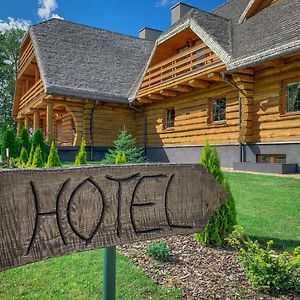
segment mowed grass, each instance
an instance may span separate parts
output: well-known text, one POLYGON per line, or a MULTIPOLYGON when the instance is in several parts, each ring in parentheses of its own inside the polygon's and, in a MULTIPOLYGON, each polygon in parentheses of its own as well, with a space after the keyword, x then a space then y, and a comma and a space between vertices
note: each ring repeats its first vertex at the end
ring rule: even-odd
POLYGON ((232 192, 235 199, 238 215, 238 223, 243 226, 250 237, 264 243, 271 239, 275 242, 274 246, 280 250, 286 249, 290 251, 293 247, 300 246, 300 180, 296 179, 262 175, 239 173, 226 173, 226 177, 230 183, 232 192))
MULTIPOLYGON (((68 299, 72 300, 77 299, 102 299, 102 274, 103 250, 94 250, 81 253, 77 253, 47 260, 3 272, 0 272, 0 299, 55 299, 68 299)), ((129 261, 123 256, 117 254, 117 285, 116 298, 129 300, 150 299, 175 299, 182 294, 180 290, 168 290, 157 285, 140 271, 129 261)))

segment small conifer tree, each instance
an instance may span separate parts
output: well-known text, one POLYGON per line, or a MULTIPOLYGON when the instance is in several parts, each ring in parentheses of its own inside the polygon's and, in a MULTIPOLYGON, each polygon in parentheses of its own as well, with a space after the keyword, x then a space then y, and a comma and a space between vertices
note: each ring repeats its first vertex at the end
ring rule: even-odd
POLYGON ((55 167, 61 167, 62 165, 58 154, 58 150, 56 146, 54 141, 52 141, 50 150, 47 162, 45 166, 46 168, 55 167))
POLYGON ((42 131, 39 129, 37 129, 33 135, 31 139, 31 143, 33 146, 35 151, 38 145, 40 146, 43 159, 45 161, 47 156, 46 151, 46 144, 42 131))
POLYGON ((117 138, 114 142, 114 147, 113 149, 109 149, 105 155, 104 159, 100 163, 107 164, 114 164, 115 162, 116 157, 117 153, 121 153, 124 152, 126 157, 127 163, 141 163, 145 161, 145 157, 143 153, 143 149, 139 148, 135 146, 135 140, 125 129, 121 131, 117 138))
POLYGON ((7 159, 6 152, 7 147, 9 150, 9 154, 10 158, 14 158, 18 157, 18 142, 15 131, 11 129, 7 128, 9 129, 6 129, 3 135, 2 145, 1 146, 1 152, 2 160, 3 160, 7 159))
POLYGON ((26 164, 27 168, 33 167, 32 166, 33 160, 35 149, 34 150, 34 146, 35 145, 31 144, 31 147, 28 160, 27 165, 26 164))
POLYGON ((17 167, 20 168, 25 168, 27 164, 28 160, 28 153, 25 147, 23 146, 21 150, 21 152, 18 160, 17 167))
POLYGON ((202 156, 200 162, 216 179, 224 188, 228 192, 228 197, 220 207, 218 211, 215 212, 210 221, 202 232, 196 234, 195 237, 196 240, 206 245, 222 245, 227 237, 231 234, 234 229, 234 227, 237 223, 236 214, 235 202, 231 192, 230 187, 221 170, 220 163, 216 149, 211 147, 207 141, 207 143, 203 150, 202 156))
POLYGON ((86 165, 87 163, 87 155, 85 147, 86 147, 86 143, 84 138, 82 138, 79 152, 77 154, 75 161, 75 165, 77 166, 82 165, 86 165))
POLYGON ((31 145, 28 132, 24 125, 23 125, 19 138, 19 153, 21 153, 23 146, 26 150, 28 154, 29 153, 31 146, 31 145))
POLYGON ((35 168, 42 168, 44 166, 44 162, 42 152, 40 145, 38 145, 35 150, 33 158, 32 167, 35 168))
POLYGON ((115 160, 115 164, 126 164, 127 160, 126 159, 126 155, 124 151, 120 152, 117 152, 115 160))

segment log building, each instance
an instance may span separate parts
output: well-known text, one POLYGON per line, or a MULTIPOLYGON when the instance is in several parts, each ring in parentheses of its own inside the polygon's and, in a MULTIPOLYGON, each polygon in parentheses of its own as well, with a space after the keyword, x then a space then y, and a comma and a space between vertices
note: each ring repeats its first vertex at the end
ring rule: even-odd
POLYGON ((163 32, 146 27, 141 30, 138 38, 55 19, 32 26, 26 34, 21 49, 13 115, 20 129, 23 123, 31 132, 40 127, 48 141, 55 138, 65 159, 71 158, 82 137, 86 139, 92 159, 101 159, 104 150, 111 146, 120 129, 125 128, 136 137, 138 144, 146 149, 148 158, 153 161, 182 162, 198 162, 203 146, 207 140, 218 148, 222 165, 238 169, 274 172, 300 172, 300 0, 232 0, 210 13, 182 3, 177 4, 171 8, 172 27, 163 32))

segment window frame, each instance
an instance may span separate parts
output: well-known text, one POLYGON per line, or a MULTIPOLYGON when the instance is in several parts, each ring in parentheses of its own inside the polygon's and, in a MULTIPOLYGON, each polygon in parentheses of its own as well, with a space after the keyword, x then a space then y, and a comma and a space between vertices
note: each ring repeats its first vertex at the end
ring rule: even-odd
POLYGON ((210 98, 209 111, 209 123, 213 125, 216 124, 216 125, 221 124, 226 124, 227 116, 226 118, 227 112, 227 100, 226 95, 222 95, 214 98, 210 98), (221 99, 225 99, 225 119, 223 120, 219 120, 215 121, 214 118, 214 102, 218 100, 223 100, 221 99))
POLYGON ((175 128, 175 124, 176 112, 175 107, 168 107, 170 108, 165 108, 164 119, 164 129, 167 130, 173 130, 175 128), (174 115, 173 126, 168 126, 168 111, 172 111, 170 110, 174 110, 174 115))
POLYGON ((291 115, 300 114, 300 110, 296 111, 287 111, 287 88, 288 84, 293 83, 295 83, 300 82, 300 77, 295 77, 290 79, 284 80, 282 82, 282 114, 285 115, 291 115))

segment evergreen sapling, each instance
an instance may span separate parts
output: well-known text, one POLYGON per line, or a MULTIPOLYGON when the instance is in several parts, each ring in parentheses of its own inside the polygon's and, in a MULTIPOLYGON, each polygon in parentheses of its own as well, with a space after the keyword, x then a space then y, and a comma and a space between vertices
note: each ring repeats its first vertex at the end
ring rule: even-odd
POLYGON ((44 162, 42 152, 40 145, 39 144, 35 150, 33 158, 32 167, 35 168, 42 168, 44 166, 44 162))
POLYGON ((23 125, 19 138, 19 153, 21 153, 23 146, 26 150, 28 154, 29 153, 31 146, 31 145, 28 132, 24 125, 23 125))
POLYGON ((84 138, 82 138, 79 152, 78 153, 75 160, 75 164, 76 166, 85 165, 87 164, 87 155, 85 147, 86 147, 86 143, 84 138))
POLYGON ((62 163, 61 162, 58 154, 58 150, 56 146, 54 141, 52 141, 50 150, 47 162, 45 166, 46 168, 55 167, 62 167, 62 163))
POLYGON ((125 154, 127 163, 142 163, 146 161, 145 157, 143 153, 143 149, 139 148, 135 146, 135 140, 125 129, 121 131, 117 138, 114 142, 114 147, 113 149, 109 149, 105 155, 104 159, 100 163, 107 164, 114 164, 115 162, 116 157, 117 153, 121 153, 124 152, 125 154))
POLYGON ((214 245, 218 246, 223 244, 226 238, 231 234, 234 229, 234 227, 237 223, 236 214, 235 202, 231 192, 229 184, 225 178, 223 173, 221 170, 220 161, 218 157, 217 150, 211 147, 207 141, 207 143, 203 150, 202 156, 200 162, 216 179, 224 188, 228 192, 228 197, 220 207, 218 211, 215 212, 210 221, 202 232, 196 234, 195 237, 196 240, 206 245, 214 245))
POLYGON ((28 160, 28 153, 25 147, 23 146, 21 150, 20 156, 18 160, 17 167, 20 168, 26 168, 26 167, 28 160))

